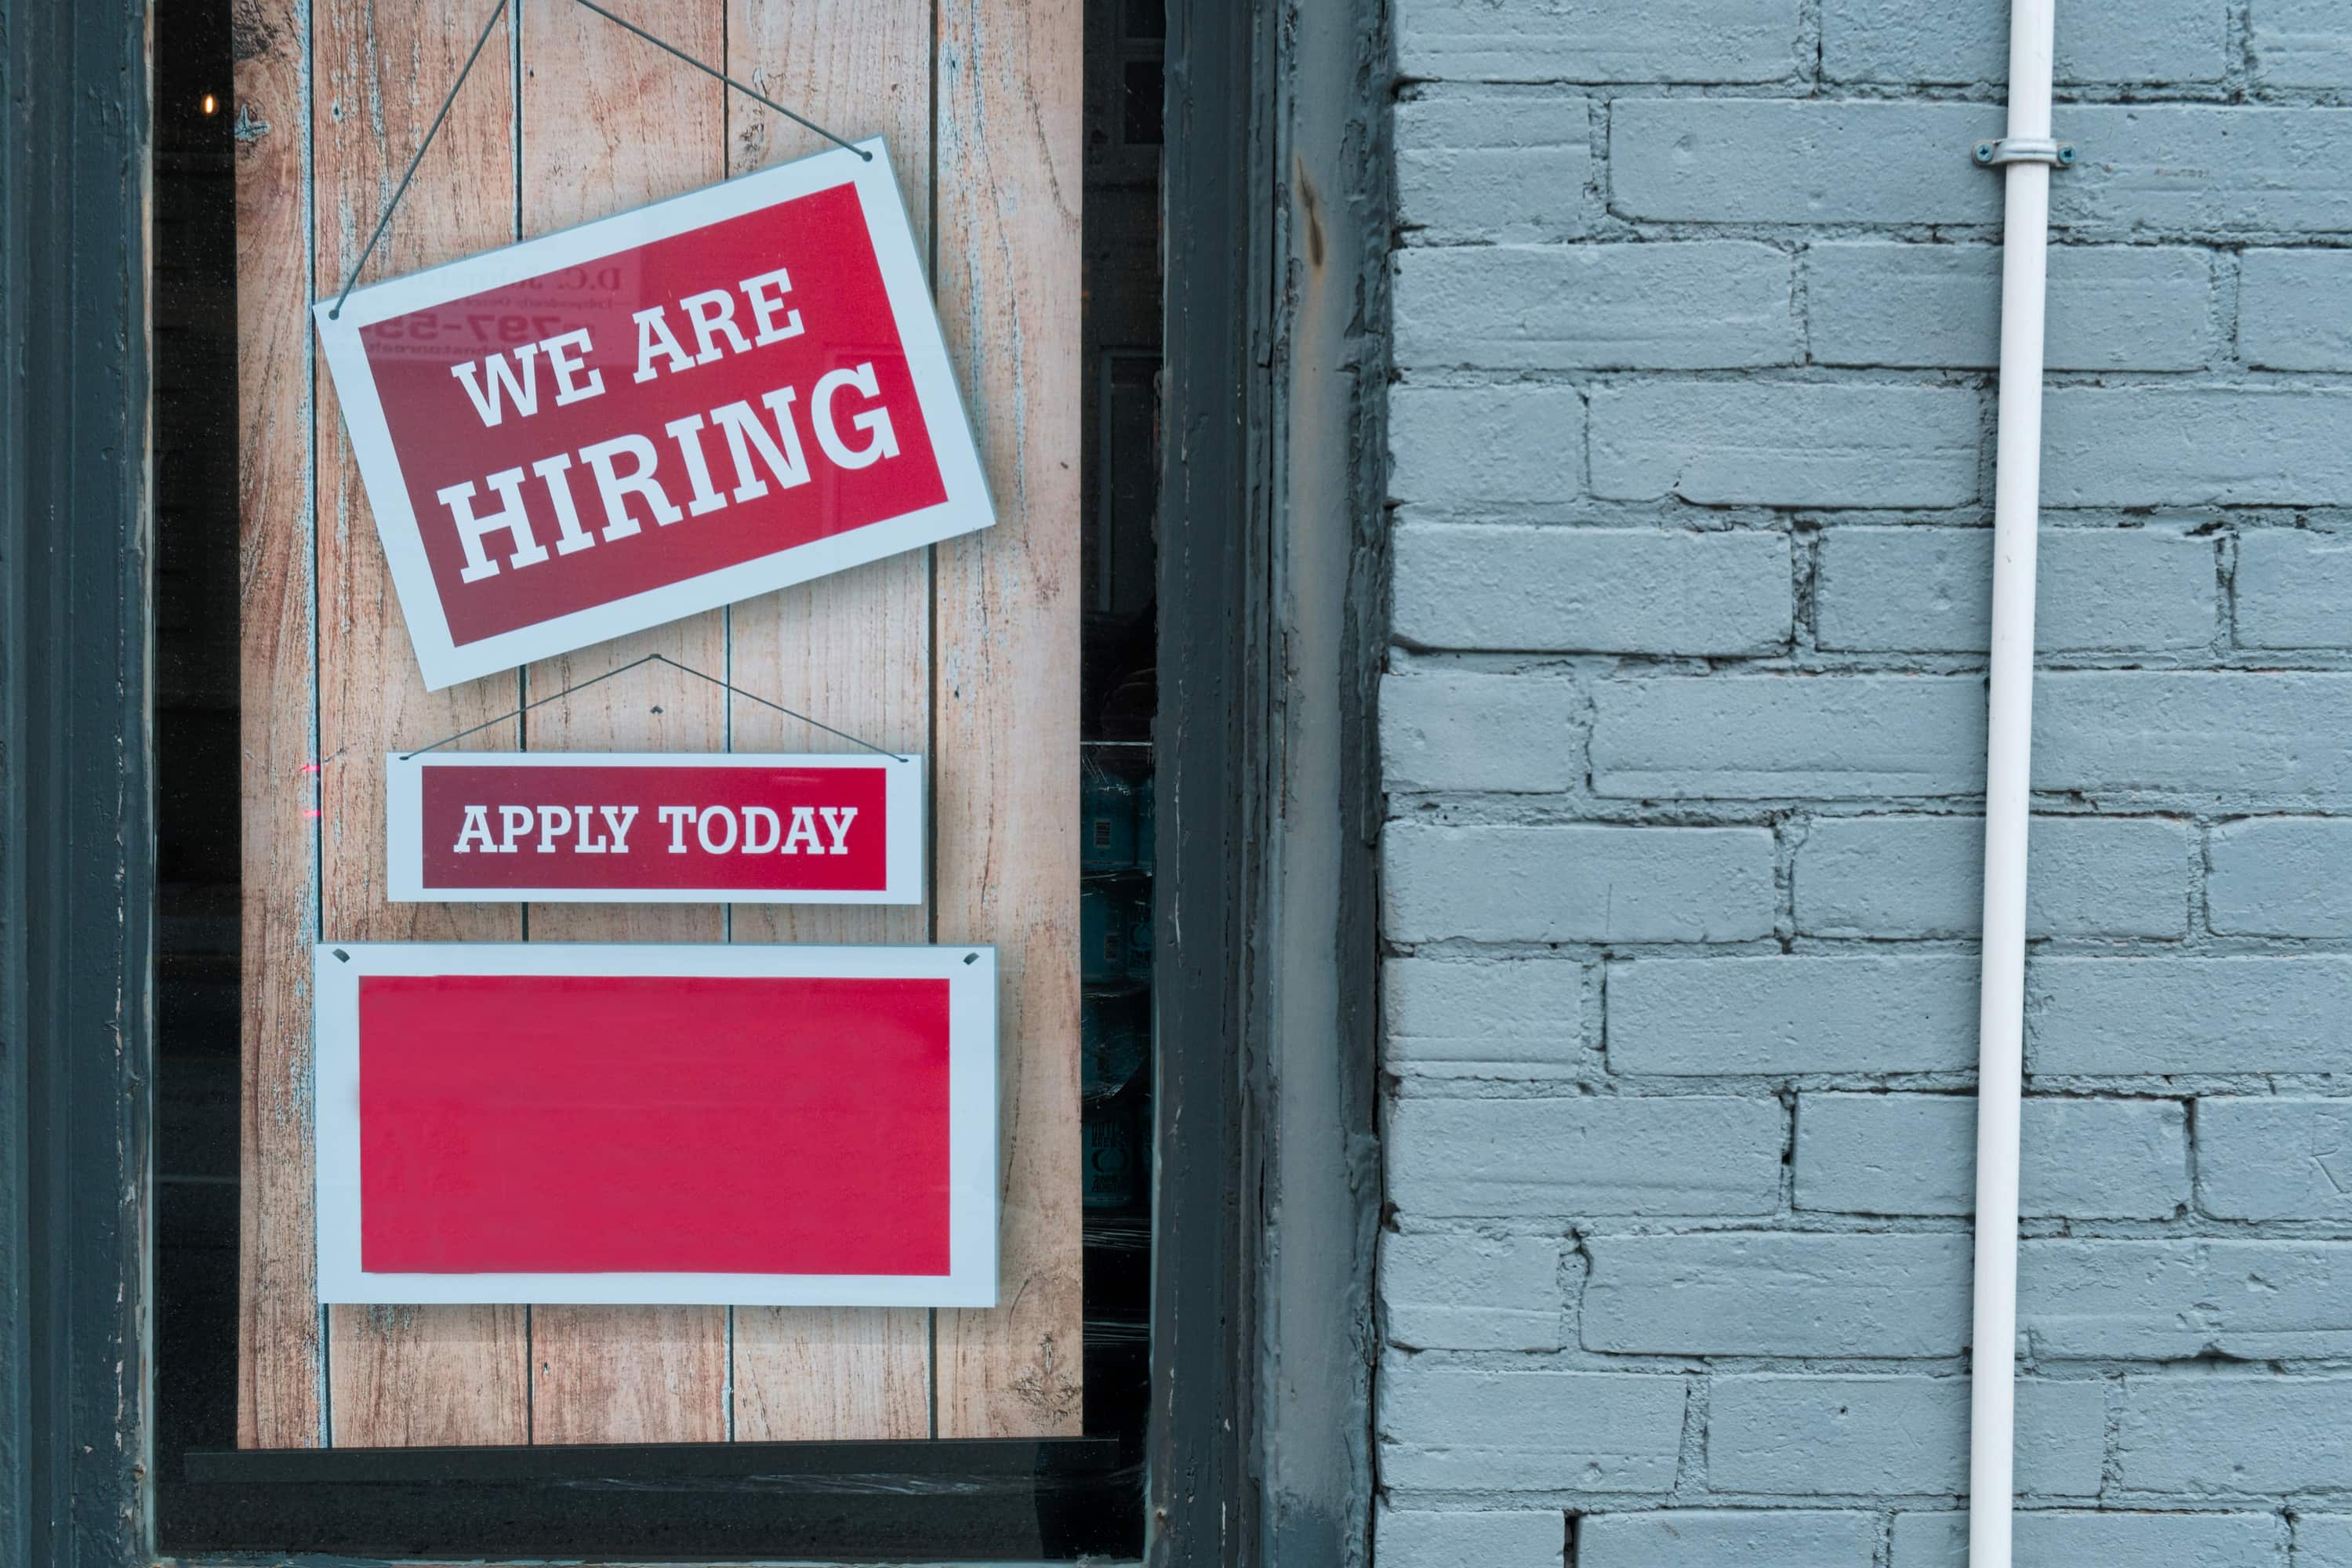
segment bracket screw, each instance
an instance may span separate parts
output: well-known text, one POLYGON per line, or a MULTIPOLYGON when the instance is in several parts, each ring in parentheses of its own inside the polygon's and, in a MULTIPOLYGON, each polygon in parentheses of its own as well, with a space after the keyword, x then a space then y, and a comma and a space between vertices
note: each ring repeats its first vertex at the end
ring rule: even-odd
POLYGON ((1972 161, 1980 167, 1995 167, 2009 163, 2038 162, 2062 168, 2074 166, 2077 160, 2077 151, 2074 144, 2056 142, 2048 139, 2019 139, 2015 141, 1984 141, 1975 143, 1972 149, 1972 161))

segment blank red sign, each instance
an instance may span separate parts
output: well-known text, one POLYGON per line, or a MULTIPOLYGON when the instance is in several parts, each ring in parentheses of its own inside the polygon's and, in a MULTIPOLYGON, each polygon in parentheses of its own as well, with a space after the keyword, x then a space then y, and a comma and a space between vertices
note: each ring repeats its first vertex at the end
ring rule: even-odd
POLYGON ((995 969, 989 948, 560 942, 323 944, 315 954, 319 1299, 331 1302, 541 1301, 872 1306, 992 1306, 996 1285, 995 969))
POLYGON ((941 1276, 949 1270, 949 984, 944 980, 434 975, 360 978, 359 1045, 362 1268, 370 1272, 677 1272, 941 1276))

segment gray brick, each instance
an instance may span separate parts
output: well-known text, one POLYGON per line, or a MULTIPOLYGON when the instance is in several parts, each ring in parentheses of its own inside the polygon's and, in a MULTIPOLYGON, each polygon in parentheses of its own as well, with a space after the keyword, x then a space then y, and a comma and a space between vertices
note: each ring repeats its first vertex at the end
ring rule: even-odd
POLYGON ((2352 1568, 2352 1514, 2324 1514, 2299 1512, 2294 1517, 2294 1568, 2352 1568))
POLYGON ((1961 1235, 1834 1235, 1749 1233, 1587 1238, 1591 1270, 1581 1300, 1581 1343, 1595 1352, 1771 1356, 1909 1357, 1956 1354, 1967 1341, 1969 1321, 1969 1238, 1961 1235))
POLYGON ((1591 773, 1595 792, 1608 796, 1844 799, 1980 793, 1983 787, 1984 696, 1979 677, 1776 676, 1681 677, 1602 681, 1596 686, 1591 773))
POLYGON ((2125 1378, 2116 1458, 2121 1488, 2133 1492, 2205 1496, 2249 1496, 2307 1490, 2342 1491, 2352 1473, 2352 1379, 2320 1377, 2150 1375, 2125 1378))
MULTIPOLYGON (((1973 1096, 1810 1093, 1801 1099, 1796 1125, 1795 1201, 1799 1209, 1861 1214, 1964 1215, 1973 1213, 1976 1104, 1973 1096)), ((2170 1219, 2189 1200, 2187 1119, 2181 1105, 2169 1101, 2034 1098, 2023 1104, 2021 1211, 2028 1217, 2170 1219)))
POLYGON ((1973 389, 1948 386, 1700 382, 1648 382, 1593 389, 1591 411, 1591 465, 1593 493, 1608 500, 1650 500, 1671 497, 1704 505, 1752 505, 1828 509, 1870 507, 1947 508, 1966 505, 1979 496, 1980 397, 1973 389))
POLYGON ((2352 819, 2289 817, 2241 820, 2216 827, 2209 839, 2207 896, 2209 923, 2217 933, 2315 937, 2352 935, 2352 819))
POLYGON ((2188 792, 2284 805, 2352 797, 2352 748, 2316 740, 2352 733, 2352 674, 2292 672, 2159 672, 2082 670, 2048 673, 2035 682, 2033 787, 2105 796, 2129 791, 2188 792))
POLYGON ((1376 1559, 1383 1568, 1563 1568, 1567 1521, 1560 1510, 1452 1512, 1410 1510, 1383 1507, 1379 1514, 1376 1533, 1376 1559))
POLYGON ((2064 132, 2083 149, 2083 161, 2052 186, 2053 221, 2065 228, 2118 234, 2339 233, 2352 227, 2352 110, 2188 105, 2070 105, 2064 112, 2064 132))
POLYGON ((2341 437, 2352 422, 2352 391, 2270 387, 2116 387, 2076 385, 2051 387, 2045 395, 2043 502, 2050 507, 2339 504, 2352 500, 2352 445, 2341 437))
POLYGON ((1380 1407, 1382 1484, 1405 1490, 1547 1491, 1664 1494, 1674 1483, 1685 1403, 1685 1382, 1680 1376, 1537 1371, 1491 1371, 1432 1364, 1427 1358, 1390 1358, 1383 1362, 1380 1407))
POLYGON ((1793 603, 1788 536, 1762 531, 1695 531, 1406 522, 1394 533, 1392 635, 1402 642, 1429 647, 1481 650, 1580 651, 1709 655, 1759 654, 1785 649, 1792 635, 1793 603))
POLYGON ((1387 1064, 1391 1072, 1433 1077, 1525 1079, 1565 1076, 1576 1072, 1587 1040, 1598 1031, 1587 1026, 1587 1012, 1597 1013, 1597 972, 1570 959, 1543 959, 1476 962, 1398 957, 1382 963, 1384 1024, 1388 1037, 1387 1064))
POLYGON ((2352 536, 2297 530, 2257 529, 2241 534, 2234 584, 2235 636, 2240 645, 2253 647, 2352 647, 2352 536))
POLYGON ((2352 19, 2335 0, 2252 0, 2249 57, 2254 79, 2265 88, 2352 88, 2352 19))
POLYGON ((1629 827, 1577 825, 1444 826, 1392 824, 1383 836, 1382 926, 1392 941, 1414 942, 1453 938, 1538 942, 1723 942, 1770 935, 1777 913, 1773 834, 1762 828, 1629 827))
POLYGON ((1381 1250, 1380 1273, 1390 1342, 1417 1348, 1554 1352, 1562 1347, 1564 1300, 1559 1284, 1560 1242, 1544 1237, 1405 1234, 1386 1237, 1381 1250))
MULTIPOLYGON (((1998 219, 2001 187, 1953 151, 2002 132, 1999 109, 1986 105, 1823 100, 1622 99, 1611 106, 1612 208, 1629 218, 1677 221, 1773 223, 1990 224, 1998 219)), ((2352 227, 2352 110, 2188 105, 2069 105, 2063 129, 2084 151, 2084 162, 2052 186, 2053 222, 2085 236, 2137 234, 2337 233, 2352 227)))
MULTIPOLYGON (((1992 247, 1872 242, 1832 242, 1811 247, 1806 259, 1809 339, 1814 362, 1833 364, 1979 367, 1998 363, 2000 250, 1992 247)), ((2049 253, 2047 364, 2052 370, 2195 369, 2208 363, 2213 333, 2211 265, 2207 252, 2181 247, 2058 246, 2049 253)), ((1945 12, 1906 11, 1908 18, 1995 15, 1956 7, 1945 12)))
POLYGON ((2343 1021, 2352 1015, 2352 957, 2315 956, 2201 958, 2041 958, 2028 968, 2028 1049, 2030 1069, 2038 1074, 2325 1073, 2352 1070, 2352 1038, 2343 1021))
POLYGON ((1554 508, 1573 500, 1581 491, 1586 422, 1583 397, 1572 387, 1539 384, 1458 388, 1421 386, 1408 383, 1392 389, 1390 401, 1390 495, 1393 500, 1436 509, 1554 508))
MULTIPOLYGON (((1966 5, 1918 7, 1893 0, 1825 0, 1822 19, 1822 68, 1830 80, 2001 84, 2007 79, 2008 20, 2005 7, 1966 5)), ((2221 0, 2088 0, 2057 11, 2054 78, 2064 83, 2201 82, 2221 80, 2225 67, 2227 9, 2221 0)))
POLYGON ((1587 192, 1591 174, 1591 114, 1584 100, 1507 89, 1454 92, 1402 101, 1396 106, 1395 128, 1399 215, 1409 238, 1422 242, 1520 243, 1575 238, 1585 232, 1587 192))
POLYGON ((1576 721, 1580 703, 1574 686, 1555 678, 1443 671, 1390 674, 1382 679, 1381 721, 1384 784, 1392 791, 1435 790, 1548 792, 1570 788, 1580 773, 1576 721))
POLYGON ((2039 1358, 2182 1360, 2202 1357, 2258 1360, 2352 1355, 2352 1243, 2302 1241, 2027 1239, 2021 1247, 2019 1321, 2039 1358))
MULTIPOLYGON (((2017 1568, 2141 1568, 2159 1563, 2168 1568, 2281 1568, 2279 1520, 2269 1513, 2174 1513, 2145 1511, 2026 1512, 2014 1514, 2014 1551, 2017 1568)), ((1890 1568, 1968 1568, 1968 1516, 1962 1512, 1898 1514, 1894 1523, 1890 1568)))
POLYGON ((1599 82, 1634 81, 1742 82, 1780 79, 1798 71, 1798 0, 1665 0, 1636 9, 1599 0, 1409 0, 1397 12, 1398 71, 1407 79, 1599 82))
POLYGON ((1585 1515, 1580 1523, 1576 1568, 1873 1568, 1881 1527, 1875 1515, 1849 1511, 1675 1510, 1640 1513, 1585 1515))
POLYGON ((1771 1098, 1586 1096, 1549 1099, 1456 1099, 1409 1096, 1393 1103, 1389 1135, 1390 1200, 1411 1217, 1533 1217, 1558 1220, 1582 1215, 1769 1215, 1778 1205, 1786 1113, 1771 1098))
POLYGON ((2295 250, 2252 248, 2242 257, 2238 342, 2248 363, 2266 368, 2291 370, 2352 370, 2352 252, 2334 249, 2295 250))
MULTIPOLYGON (((2215 639, 2218 587, 2214 543, 2171 528, 2043 529, 2039 539, 2037 645, 2042 651, 2204 648, 2215 639)), ((1989 529, 1855 527, 1827 529, 1822 538, 1816 591, 1818 646, 1840 650, 1985 652, 1989 646, 1992 536, 1989 529)))
MULTIPOLYGON (((1969 1384, 1965 1376, 1717 1376, 1713 1380, 1707 1439, 1708 1483, 1715 1491, 1774 1496, 1954 1494, 1967 1488, 1969 1384)), ((2049 1497, 2088 1497, 2100 1491, 2105 1422, 2105 1392, 2099 1383, 2027 1378, 2017 1385, 2016 1442, 2018 1490, 2049 1497)))
POLYGON ((1972 165, 1965 153, 1976 140, 2002 134, 2002 113, 1997 105, 1806 100, 1620 99, 1610 106, 1610 187, 1612 210, 1630 218, 1713 223, 1993 224, 2000 216, 2000 184, 1972 165))
POLYGON ((1433 1077, 1523 1079, 1567 1076, 1578 1070, 1587 1039, 1598 1033, 1587 1026, 1587 1013, 1598 1014, 1597 972, 1570 959, 1544 959, 1475 962, 1401 957, 1385 961, 1382 974, 1388 1068, 1394 1073, 1433 1077))
POLYGON ((2196 1114, 2199 1205, 2208 1214, 2221 1218, 2256 1221, 2352 1219, 2352 1100, 2216 1097, 2199 1100, 2196 1114))
POLYGON ((1612 962, 1607 967, 1606 1028, 1610 1064, 1618 1072, 1678 1075, 1951 1071, 1971 1068, 1975 1063, 1978 963, 1967 954, 1891 956, 1780 956, 1612 962))
MULTIPOLYGON (((1983 822, 1979 816, 1875 816, 1814 819, 1794 858, 1794 897, 1797 929, 1808 934, 1860 937, 1975 937, 1981 927, 1983 822)), ((2036 816, 2031 824, 2028 926, 2030 935, 2182 937, 2187 931, 2191 835, 2187 823, 2167 819, 2036 816)))
POLYGON ((1787 252, 1751 241, 1413 247, 1397 256, 1392 341, 1397 364, 1412 368, 1565 369, 1622 367, 1682 369, 1790 364, 1801 356, 1800 332, 1793 309, 1793 260, 1787 252))

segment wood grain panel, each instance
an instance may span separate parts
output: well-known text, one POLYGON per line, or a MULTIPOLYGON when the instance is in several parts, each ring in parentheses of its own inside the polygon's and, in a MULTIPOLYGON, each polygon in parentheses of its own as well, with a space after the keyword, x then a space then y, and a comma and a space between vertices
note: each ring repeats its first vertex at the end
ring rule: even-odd
MULTIPOLYGON (((543 4, 525 8, 522 42, 521 220, 525 238, 715 183, 726 170, 724 86, 580 5, 543 4)), ((540 1306, 530 1310, 534 1443, 719 1441, 728 1437, 728 1313, 725 1308, 540 1306)), ((530 712, 525 741, 535 751, 723 751, 727 711, 719 688, 655 664, 530 712)), ((530 667, 527 682, 534 698, 563 689, 656 650, 697 669, 723 675, 727 659, 725 615, 713 612, 530 667)), ((725 911, 716 906, 534 905, 528 926, 531 940, 718 942, 725 936, 725 911)), ((607 7, 703 61, 718 65, 725 56, 725 0, 611 0, 607 7)))
MULTIPOLYGON (((342 1445, 719 1440, 846 1437, 1072 1435, 1079 1429, 1076 850, 1079 14, 1074 0, 953 0, 934 22, 929 0, 626 0, 622 14, 849 136, 885 133, 919 237, 937 206, 941 306, 1003 519, 996 530, 445 693, 423 691, 323 367, 310 374, 307 298, 338 286, 479 29, 483 8, 454 0, 386 8, 360 0, 258 0, 242 12, 238 91, 274 129, 240 144, 247 1062, 239 1441, 284 1447, 331 1439, 342 1445), (321 1345, 311 1248, 308 955, 314 909, 327 937, 360 940, 718 940, 803 941, 993 941, 1003 973, 1003 1309, 930 1313, 745 1309, 731 1325, 720 1309, 337 1308, 321 1345), (390 905, 383 898, 381 753, 434 740, 656 649, 882 743, 933 754, 936 900, 929 910, 390 905)), ((502 24, 413 185, 367 277, 393 276, 814 151, 817 140, 578 6, 526 7, 519 81, 502 24)), ((577 750, 827 749, 839 743, 677 671, 651 666, 483 732, 467 746, 577 750)))
MULTIPOLYGON (((731 607, 733 682, 883 747, 927 752, 929 722, 929 552, 919 550, 731 607)), ((931 64, 929 0, 824 0, 803 5, 730 0, 728 29, 730 75, 848 139, 884 134, 919 247, 928 241, 931 64)), ((742 1440, 921 1437, 930 1435, 930 1313, 921 1310, 739 1309, 735 1312, 736 1436, 742 1440)), ((928 908, 743 906, 732 910, 734 940, 772 942, 924 942, 929 931, 928 908)), ((740 94, 730 96, 730 174, 739 174, 825 150, 831 143, 740 94)), ((731 736, 735 750, 833 750, 845 743, 750 701, 732 700, 731 736)))
MULTIPOLYGON (((401 617, 340 411, 322 363, 317 370, 320 784, 322 932, 331 941, 512 941, 521 931, 517 907, 389 903, 385 897, 383 753, 429 742, 513 710, 518 683, 505 677, 426 692, 401 617)), ((355 258, 477 39, 488 11, 473 0, 383 7, 362 0, 315 0, 313 13, 316 291, 331 295, 355 258)), ((511 1444, 527 1440, 529 1413, 524 1311, 516 1306, 331 1309, 328 1367, 335 1445, 511 1444)), ((514 235, 514 97, 503 21, 421 165, 362 281, 391 277, 509 242, 514 235)), ((472 737, 467 747, 511 747, 518 731, 509 723, 472 737)), ((307 972, 308 954, 280 953, 275 960, 307 972)), ((276 308, 292 313, 303 302, 281 298, 276 308)))
POLYGON ((241 14, 234 91, 244 128, 236 143, 240 555, 240 826, 243 852, 238 1441, 241 1447, 316 1447, 323 1438, 320 1319, 316 1299, 309 1099, 310 1013, 306 966, 296 961, 314 941, 317 890, 313 807, 313 615, 310 333, 302 305, 310 284, 309 41, 299 0, 258 0, 241 14))
POLYGON ((814 1441, 873 1437, 922 1438, 930 1436, 930 1312, 921 1310, 743 1307, 736 1310, 736 1437, 743 1441, 814 1441))
POLYGON ((942 0, 938 13, 937 289, 950 349, 971 406, 1000 520, 993 530, 936 547, 934 700, 938 941, 996 942, 1001 978, 1001 1307, 938 1314, 938 1435, 950 1437, 1076 1436, 1082 1418, 1077 931, 1078 498, 1082 14, 1076 0, 942 0))

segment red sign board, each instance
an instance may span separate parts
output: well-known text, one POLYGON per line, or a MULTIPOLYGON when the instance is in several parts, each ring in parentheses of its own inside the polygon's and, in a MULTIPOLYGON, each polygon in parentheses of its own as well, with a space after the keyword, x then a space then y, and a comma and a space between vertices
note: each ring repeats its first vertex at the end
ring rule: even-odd
POLYGON ((994 965, 991 949, 544 944, 343 944, 317 950, 320 1299, 338 1302, 516 1301, 988 1306, 995 1294, 994 965))
POLYGON ((436 689, 988 525, 993 517, 909 226, 879 141, 775 168, 580 227, 362 289, 316 308, 315 321, 421 668, 436 689))
POLYGON ((922 900, 922 759, 873 754, 444 753, 387 757, 388 890, 394 901, 514 901, 916 903, 922 900))

